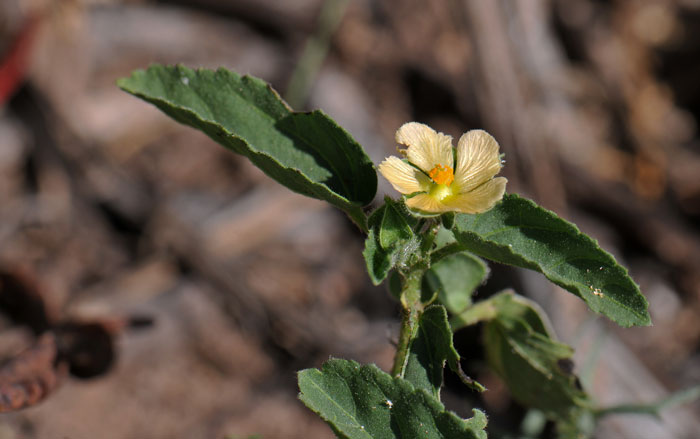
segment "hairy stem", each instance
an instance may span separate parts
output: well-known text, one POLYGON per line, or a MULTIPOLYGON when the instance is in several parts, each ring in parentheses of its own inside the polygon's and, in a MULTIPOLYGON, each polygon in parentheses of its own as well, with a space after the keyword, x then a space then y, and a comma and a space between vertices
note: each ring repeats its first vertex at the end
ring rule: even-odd
POLYGON ((423 234, 423 238, 420 249, 422 254, 427 254, 431 250, 440 227, 441 227, 441 223, 435 222, 429 225, 429 229, 423 234))
POLYGON ((399 341, 391 373, 395 377, 403 377, 408 360, 408 356, 413 339, 416 337, 419 317, 419 312, 415 309, 403 310, 403 314, 400 331, 399 341))
POLYGON ((431 265, 453 254, 462 252, 468 249, 460 243, 455 242, 446 245, 435 251, 431 254, 431 265))
POLYGON ((403 308, 403 313, 397 349, 391 373, 393 377, 403 377, 405 370, 411 345, 417 334, 418 323, 423 307, 421 300, 421 282, 424 274, 427 269, 422 263, 411 268, 405 276, 401 296, 401 301, 403 308))

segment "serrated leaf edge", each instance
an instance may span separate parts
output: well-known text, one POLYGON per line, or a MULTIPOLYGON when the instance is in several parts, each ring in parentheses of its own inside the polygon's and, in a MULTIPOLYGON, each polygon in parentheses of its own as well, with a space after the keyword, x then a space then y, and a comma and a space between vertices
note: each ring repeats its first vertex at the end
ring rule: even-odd
MULTIPOLYGON (((567 290, 572 289, 577 290, 574 294, 580 297, 594 312, 605 314, 600 308, 590 301, 591 297, 585 294, 578 295, 578 287, 587 292, 589 285, 573 280, 566 280, 551 271, 562 264, 579 260, 592 260, 584 257, 563 258, 551 266, 544 267, 539 263, 513 251, 512 247, 491 241, 486 241, 488 237, 514 229, 530 229, 546 231, 561 231, 550 228, 533 226, 508 226, 488 233, 482 236, 472 231, 457 230, 456 233, 469 235, 474 241, 491 245, 507 252, 515 258, 524 260, 551 281, 567 290)), ((608 268, 614 267, 620 270, 624 276, 628 277, 648 310, 648 302, 636 283, 632 279, 627 269, 616 261, 613 255, 602 249, 596 240, 581 232, 576 225, 560 217, 555 213, 538 205, 531 200, 512 194, 507 194, 506 197, 521 200, 544 212, 549 216, 561 221, 565 226, 567 232, 572 232, 574 238, 581 237, 586 241, 594 246, 594 249, 599 250, 601 254, 609 264, 608 268)), ((640 324, 651 325, 649 313, 640 313, 606 294, 602 299, 612 302, 617 306, 626 310, 631 314, 639 318, 640 324)), ((486 259, 510 265, 508 262, 498 260, 481 255, 470 248, 469 250, 486 259)), ((633 326, 634 322, 615 322, 623 326, 633 326)), ((481 217, 477 217, 472 226, 474 229, 481 217)), ((624 286, 617 283, 605 284, 604 288, 609 285, 624 286)))
MULTIPOLYGON (((453 412, 445 408, 444 404, 424 389, 416 388, 408 381, 397 377, 392 377, 373 364, 361 365, 355 361, 331 358, 323 364, 321 369, 311 368, 302 370, 297 373, 299 377, 303 374, 308 373, 314 373, 322 375, 329 372, 325 370, 325 366, 331 362, 338 361, 350 363, 356 369, 372 369, 381 374, 385 374, 394 383, 399 386, 404 386, 409 392, 409 396, 418 393, 424 398, 427 404, 433 404, 440 408, 442 414, 444 414, 468 425, 473 429, 477 429, 482 430, 476 433, 484 433, 483 438, 486 439, 486 434, 484 430, 488 421, 486 415, 480 409, 472 409, 473 415, 471 418, 464 419, 460 417, 453 412)), ((330 420, 319 411, 307 404, 305 397, 304 392, 300 391, 297 396, 308 408, 318 415, 331 426, 336 434, 342 434, 346 438, 350 438, 346 434, 338 431, 331 423, 335 421, 330 420)), ((314 382, 314 386, 344 412, 352 419, 355 418, 342 407, 337 404, 330 394, 326 392, 314 382)), ((344 384, 346 384, 345 380, 340 377, 344 384)), ((381 386, 377 385, 376 387, 381 390, 381 386)), ((373 437, 366 436, 370 439, 373 437)), ((369 433, 363 432, 368 435, 369 433)))

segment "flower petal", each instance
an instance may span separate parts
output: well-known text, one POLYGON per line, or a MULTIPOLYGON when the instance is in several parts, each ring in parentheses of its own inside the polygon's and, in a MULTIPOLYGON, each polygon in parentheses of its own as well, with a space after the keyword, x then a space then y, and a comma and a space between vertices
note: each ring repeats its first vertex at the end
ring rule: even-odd
POLYGON ((403 194, 411 194, 417 192, 426 192, 430 186, 430 179, 418 170, 409 164, 394 156, 390 156, 381 163, 378 167, 379 172, 386 178, 397 191, 403 194))
POLYGON ((470 214, 481 213, 491 209, 504 195, 507 179, 503 177, 497 177, 466 193, 461 193, 452 197, 443 200, 442 204, 448 208, 448 209, 470 214))
POLYGON ((436 165, 448 166, 453 169, 454 163, 452 141, 452 137, 437 132, 428 126, 417 122, 408 122, 400 127, 397 131, 395 137, 397 143, 407 146, 406 154, 409 161, 414 164, 427 173, 431 171, 436 165))
POLYGON ((460 193, 467 192, 481 185, 499 172, 502 166, 499 154, 499 146, 496 140, 489 134, 482 130, 471 130, 462 135, 458 141, 457 154, 457 163, 455 171, 455 184, 457 184, 460 193))
POLYGON ((455 209, 447 207, 428 194, 419 194, 413 197, 405 199, 405 205, 411 209, 420 211, 428 213, 439 213, 448 212, 455 209))

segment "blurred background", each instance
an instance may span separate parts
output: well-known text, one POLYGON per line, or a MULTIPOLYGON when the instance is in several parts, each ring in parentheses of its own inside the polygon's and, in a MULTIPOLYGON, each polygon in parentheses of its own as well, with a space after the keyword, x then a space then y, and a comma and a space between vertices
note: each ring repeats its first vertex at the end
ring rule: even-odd
MULTIPOLYGON (((507 191, 521 193, 575 223, 627 266, 649 301, 654 327, 622 329, 589 313, 579 299, 549 284, 540 274, 496 265, 478 300, 509 286, 539 302, 549 313, 560 338, 577 349, 575 370, 600 405, 651 402, 700 382, 700 23, 700 0, 622 1, 578 0, 520 1, 422 0, 2 0, 0 10, 0 359, 15 360, 0 376, 21 378, 19 386, 0 386, 2 408, 32 406, 0 416, 0 438, 332 438, 331 430, 298 402, 295 371, 319 365, 331 355, 390 368, 398 325, 398 308, 383 288, 370 285, 362 260, 363 236, 338 210, 283 189, 247 162, 192 129, 177 125, 150 106, 116 89, 115 80, 153 62, 212 68, 222 66, 266 79, 298 109, 322 108, 353 134, 376 163, 395 151, 394 132, 403 122, 417 120, 455 137, 468 129, 483 128, 494 134, 506 156, 507 191)), ((446 373, 445 405, 464 417, 476 406, 488 412, 490 437, 516 437, 526 413, 485 365, 477 326, 455 334, 465 370, 490 388, 484 395, 475 395, 446 373)), ((664 412, 661 421, 639 416, 607 417, 598 427, 596 438, 698 438, 700 403, 664 412)), ((382 178, 379 196, 396 194, 382 178)))

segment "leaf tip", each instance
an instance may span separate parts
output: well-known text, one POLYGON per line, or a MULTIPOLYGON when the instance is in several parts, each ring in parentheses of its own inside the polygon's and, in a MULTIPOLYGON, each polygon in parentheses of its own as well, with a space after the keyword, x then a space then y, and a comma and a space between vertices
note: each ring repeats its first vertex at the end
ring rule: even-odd
POLYGON ((630 326, 635 326, 646 327, 653 326, 653 321, 652 323, 651 317, 648 311, 646 311, 643 315, 637 316, 639 317, 638 321, 631 324, 630 326))
POLYGON ((122 90, 129 93, 133 93, 130 88, 132 84, 131 84, 135 77, 140 72, 145 72, 141 69, 137 69, 132 71, 130 75, 119 78, 114 83, 122 90))

